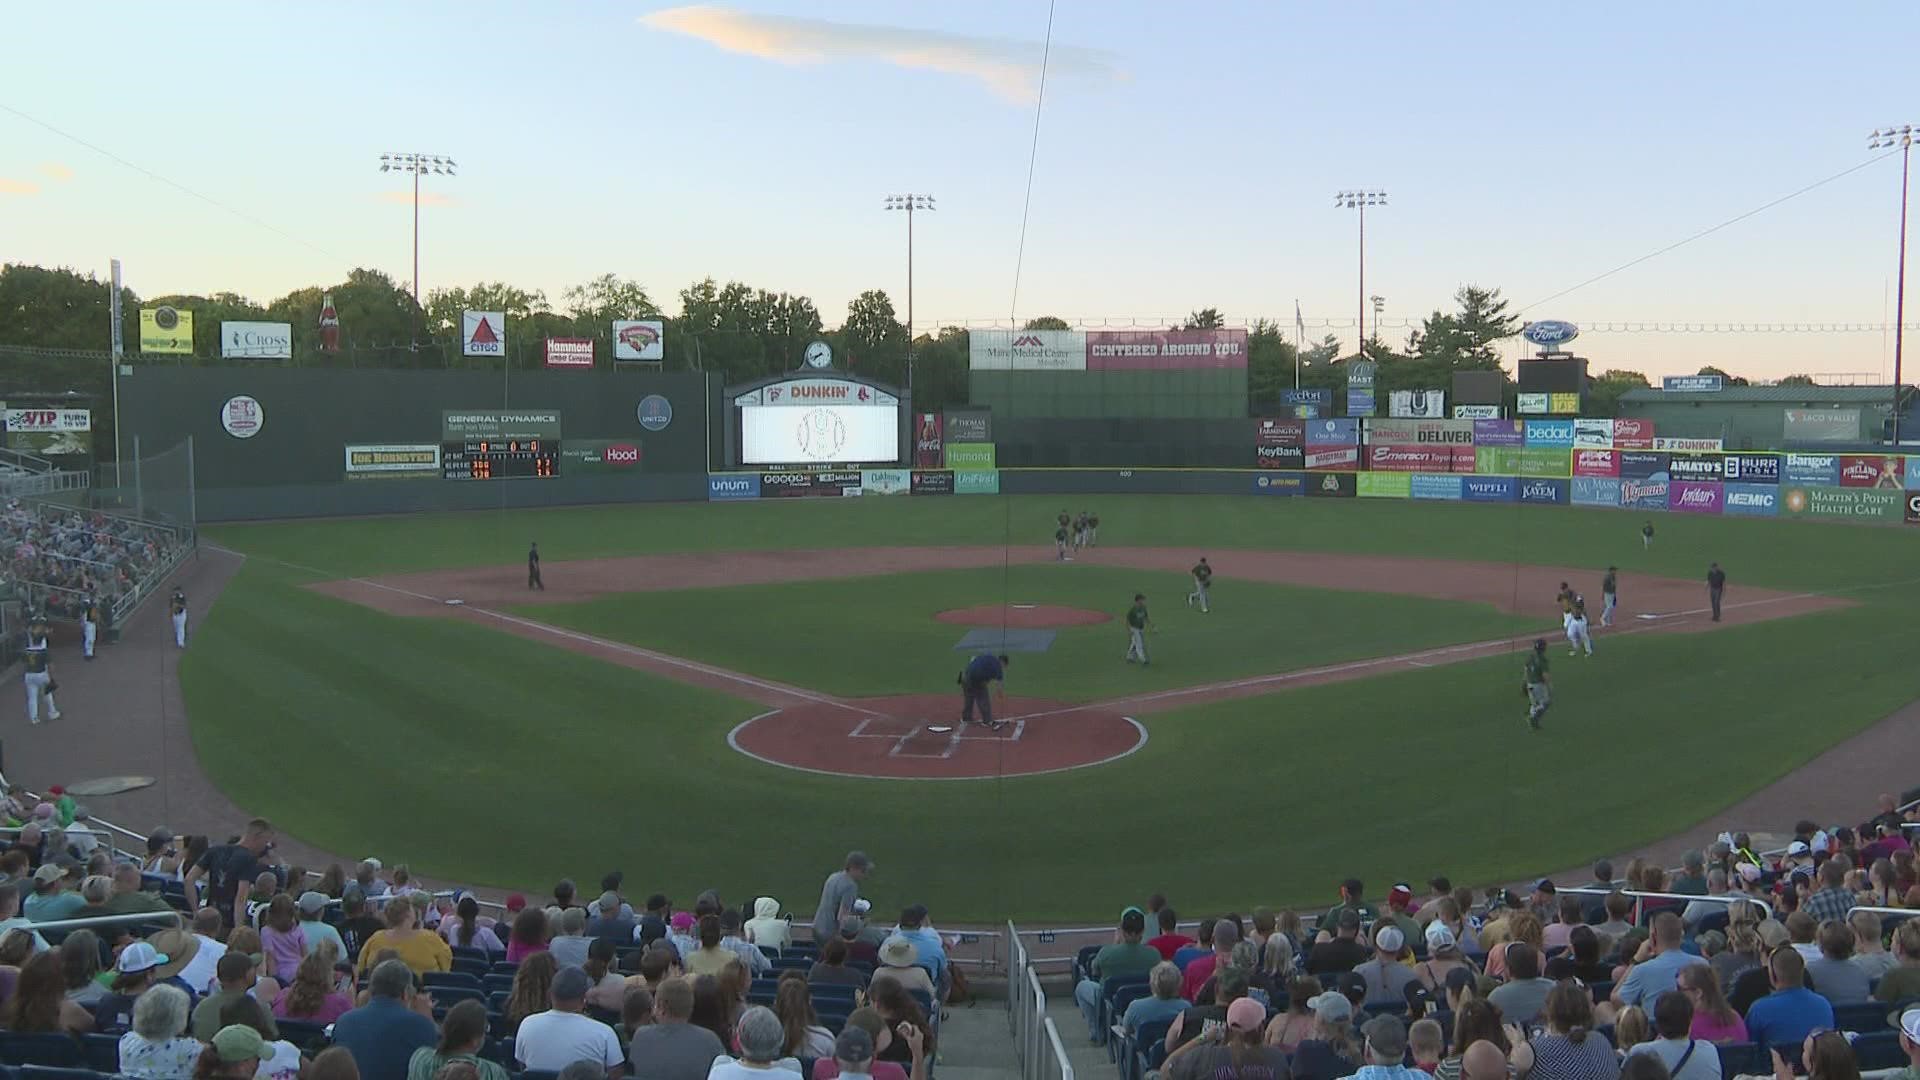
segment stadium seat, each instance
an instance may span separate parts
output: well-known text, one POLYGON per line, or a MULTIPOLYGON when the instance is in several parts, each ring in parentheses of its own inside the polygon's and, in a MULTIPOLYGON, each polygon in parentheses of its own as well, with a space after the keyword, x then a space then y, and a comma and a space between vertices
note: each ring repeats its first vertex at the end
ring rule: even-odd
POLYGON ((502 974, 511 977, 518 973, 518 962, 494 961, 489 970, 491 974, 502 974))
POLYGON ((1100 988, 1098 1018, 1098 1026, 1103 1029, 1112 1023, 1119 1014, 1113 1003, 1116 996, 1123 988, 1131 987, 1145 989, 1149 986, 1147 976, 1130 975, 1110 977, 1101 981, 1100 988))
POLYGON ((1696 924, 1693 931, 1695 935, 1701 934, 1711 931, 1725 931, 1729 921, 1728 914, 1725 910, 1705 914, 1696 924))
POLYGON ((69 1068, 34 1065, 20 1067, 18 1074, 19 1080, 110 1080, 111 1074, 103 1074, 91 1069, 80 1067, 69 1068))
POLYGON ((1890 1007, 1877 1001, 1857 1004, 1834 1006, 1835 1027, 1843 1031, 1863 1033, 1879 1032, 1887 1029, 1886 1019, 1890 1007))
POLYGON ((456 956, 451 960, 451 968, 453 972, 471 975, 477 979, 489 974, 491 965, 487 960, 468 957, 456 956))
POLYGON ((0 1032, 0 1060, 12 1065, 41 1065, 80 1068, 86 1064, 80 1044, 68 1035, 56 1033, 26 1033, 0 1032))
POLYGON ((325 1025, 309 1022, 276 1017, 276 1025, 281 1037, 303 1051, 313 1053, 325 1048, 328 1042, 325 1025))
POLYGON ((1883 1029, 1862 1035, 1853 1042, 1853 1048, 1860 1070, 1899 1068, 1908 1065, 1908 1059, 1901 1049, 1899 1032, 1885 1030, 1883 1025, 1883 1029))
POLYGON ((479 991, 483 989, 483 984, 480 976, 472 975, 463 972, 452 971, 448 972, 426 972, 420 977, 427 988, 442 987, 451 987, 479 991))
POLYGON ((1073 963, 1073 978, 1076 983, 1092 977, 1091 968, 1091 963, 1103 945, 1087 945, 1078 950, 1073 963))
POLYGON ((487 950, 474 946, 468 946, 450 945, 452 956, 457 960, 463 958, 477 960, 487 963, 491 963, 491 957, 487 950))
POLYGON ((1770 1061, 1757 1044, 1749 1043, 1724 1044, 1717 1047, 1722 1066, 1723 1076, 1729 1078, 1741 1075, 1766 1075, 1771 1073, 1770 1061))
MULTIPOLYGON (((90 1034, 82 1037, 82 1050, 87 1067, 97 1072, 112 1074, 119 1072, 119 1036, 102 1034, 90 1034)), ((280 1027, 285 1038, 285 1028, 283 1023, 280 1027)))
POLYGON ((503 1013, 510 995, 510 989, 492 991, 487 996, 486 1001, 490 1012, 497 1013, 503 1013))
POLYGON ((1608 1001, 1616 984, 1612 980, 1596 982, 1589 984, 1595 1003, 1608 1001))
POLYGON ((546 1070, 527 1070, 513 1074, 516 1080, 558 1080, 558 1072, 546 1070))
POLYGON ((1129 1039, 1121 1065, 1122 1080, 1143 1080, 1147 1070, 1157 1065, 1164 1055, 1164 1041, 1172 1023, 1171 1019, 1143 1023, 1129 1039))
POLYGON ((515 976, 489 973, 481 977, 482 989, 491 994, 497 992, 511 992, 515 976))

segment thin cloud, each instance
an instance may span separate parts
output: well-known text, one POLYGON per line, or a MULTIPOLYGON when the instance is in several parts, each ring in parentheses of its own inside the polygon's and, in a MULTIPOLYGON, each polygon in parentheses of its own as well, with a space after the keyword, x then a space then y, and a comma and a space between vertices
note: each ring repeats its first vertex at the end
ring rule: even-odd
MULTIPOLYGON (((640 17, 639 22, 650 27, 693 37, 728 51, 793 65, 813 65, 850 60, 876 60, 906 69, 935 71, 975 79, 1001 98, 1018 103, 1032 102, 1037 90, 1042 53, 1041 44, 906 27, 845 23, 812 18, 754 14, 711 5, 691 5, 660 10, 640 17)), ((1100 81, 1114 81, 1125 77, 1111 53, 1054 43, 1048 61, 1049 73, 1100 81)))
MULTIPOLYGON (((435 207, 451 207, 459 205, 458 200, 450 196, 430 191, 421 191, 418 196, 420 205, 435 207)), ((375 196, 380 202, 399 205, 412 205, 415 197, 411 191, 382 191, 375 196)))
POLYGON ((0 195, 30 196, 37 195, 40 190, 39 185, 26 181, 18 180, 6 177, 0 177, 0 195))
POLYGON ((65 183, 73 179, 75 174, 73 169, 62 163, 49 161, 38 164, 38 169, 41 174, 56 183, 65 183))

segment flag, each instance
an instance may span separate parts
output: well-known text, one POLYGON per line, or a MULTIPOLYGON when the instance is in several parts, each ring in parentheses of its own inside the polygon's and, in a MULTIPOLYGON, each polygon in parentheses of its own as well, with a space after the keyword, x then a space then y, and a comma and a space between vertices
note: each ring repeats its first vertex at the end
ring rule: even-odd
POLYGON ((1298 341, 1304 341, 1304 321, 1299 302, 1296 299, 1296 332, 1298 341))

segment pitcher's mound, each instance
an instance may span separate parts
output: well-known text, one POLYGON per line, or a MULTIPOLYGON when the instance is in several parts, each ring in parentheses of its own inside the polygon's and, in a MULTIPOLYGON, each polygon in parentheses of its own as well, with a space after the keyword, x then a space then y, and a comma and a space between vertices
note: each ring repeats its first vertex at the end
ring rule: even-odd
POLYGON ((995 605, 990 604, 939 612, 934 617, 939 621, 973 627, 1006 627, 1010 629, 1048 629, 1099 624, 1110 620, 1111 616, 1104 612, 1062 606, 1017 604, 995 605))
POLYGON ((860 778, 899 779, 978 779, 1051 773, 1103 764, 1131 755, 1148 741, 1144 727, 1131 718, 1107 710, 1070 706, 1035 699, 1009 698, 996 715, 1007 722, 998 730, 959 722, 960 697, 952 695, 921 695, 800 704, 757 715, 734 728, 727 738, 733 748, 762 762, 808 772, 860 778))

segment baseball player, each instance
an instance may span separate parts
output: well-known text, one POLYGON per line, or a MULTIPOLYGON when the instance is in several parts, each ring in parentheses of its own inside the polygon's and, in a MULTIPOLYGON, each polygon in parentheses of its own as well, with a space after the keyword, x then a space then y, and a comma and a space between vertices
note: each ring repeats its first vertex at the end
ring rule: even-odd
POLYGON ((1563 632, 1571 637, 1571 627, 1574 593, 1568 582, 1562 581, 1556 597, 1556 601, 1562 609, 1563 621, 1563 632))
POLYGON ((1145 637, 1151 625, 1144 594, 1136 593, 1133 599, 1133 604, 1126 614, 1126 623, 1128 628, 1130 644, 1125 658, 1128 663, 1137 661, 1144 666, 1148 666, 1150 661, 1145 641, 1145 637))
POLYGON ((184 592, 176 586, 169 600, 169 611, 177 648, 186 647, 187 631, 187 602, 184 592))
POLYGON ((1536 731, 1541 729, 1540 719, 1550 706, 1552 697, 1549 664, 1546 654, 1547 644, 1543 637, 1535 641, 1525 663, 1524 676, 1525 691, 1529 701, 1527 720, 1530 729, 1536 731))
POLYGON ((90 593, 85 600, 82 619, 83 645, 83 660, 90 661, 95 658, 95 648, 100 617, 100 607, 97 597, 90 593))
POLYGON ((1088 538, 1088 514, 1084 510, 1075 517, 1073 529, 1073 544, 1076 551, 1086 547, 1088 538))
POLYGON ((1712 614, 1711 621, 1716 622, 1721 621, 1721 611, 1726 575, 1717 562, 1711 562, 1709 571, 1706 578, 1712 614))
POLYGON ((1641 532, 1643 543, 1643 550, 1650 549, 1654 536, 1654 526, 1651 520, 1647 520, 1643 525, 1641 532))
POLYGON ((1602 581, 1603 609, 1600 625, 1604 628, 1612 625, 1614 612, 1617 606, 1617 567, 1609 566, 1602 581))
POLYGON ((1070 539, 1067 525, 1063 523, 1057 526, 1054 537, 1056 544, 1056 556, 1059 561, 1071 561, 1069 550, 1070 539))
POLYGON ((527 556, 528 580, 527 589, 544 591, 544 584, 541 576, 540 563, 540 557, 537 547, 537 542, 532 542, 527 556))
POLYGON ((1213 572, 1204 555, 1190 571, 1194 582, 1195 590, 1186 597, 1187 606, 1192 607, 1197 600, 1202 613, 1209 613, 1209 593, 1211 579, 1213 572))
POLYGON ((50 671, 50 654, 47 619, 36 613, 29 622, 24 658, 24 683, 27 699, 27 713, 30 724, 37 725, 41 723, 40 702, 44 695, 48 721, 62 718, 53 697, 57 688, 50 671))
POLYGON ((1591 656, 1593 652, 1588 616, 1583 595, 1575 594, 1567 625, 1567 632, 1570 645, 1570 655, 1578 655, 1583 647, 1586 656, 1591 656))
POLYGON ((972 723, 976 704, 979 709, 981 724, 996 732, 1004 727, 1005 721, 995 721, 992 712, 992 695, 996 688, 1004 705, 1004 690, 1005 668, 1010 662, 1010 656, 1003 654, 982 653, 971 658, 957 680, 963 692, 962 724, 972 723))
POLYGON ((1097 532, 1099 525, 1099 516, 1095 513, 1089 513, 1088 518, 1088 531, 1087 536, 1088 542, 1088 546, 1097 546, 1097 532))

